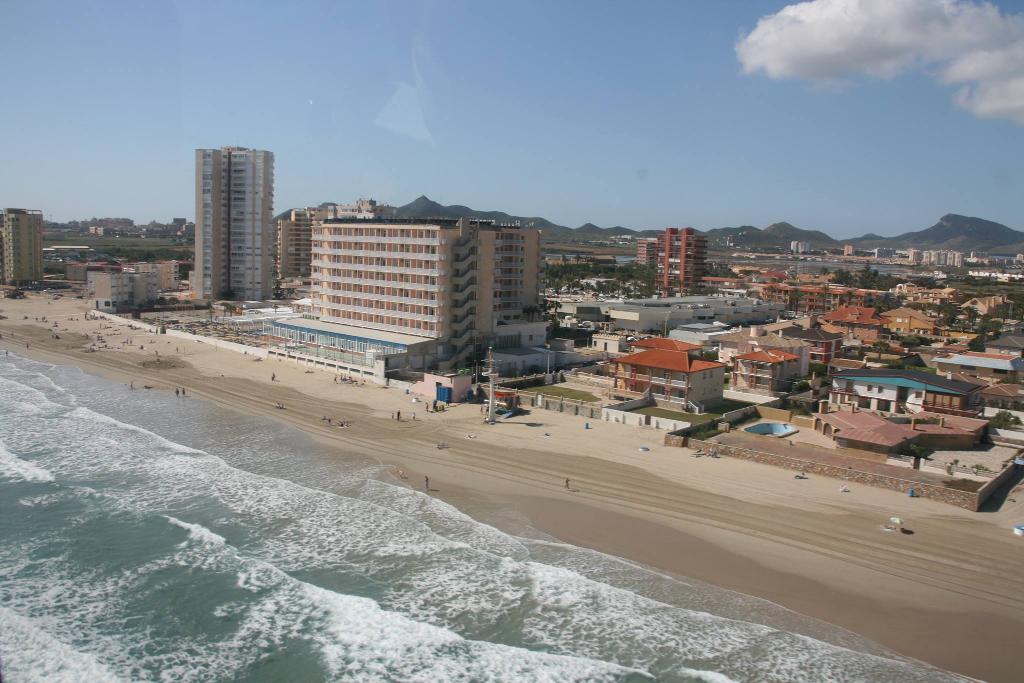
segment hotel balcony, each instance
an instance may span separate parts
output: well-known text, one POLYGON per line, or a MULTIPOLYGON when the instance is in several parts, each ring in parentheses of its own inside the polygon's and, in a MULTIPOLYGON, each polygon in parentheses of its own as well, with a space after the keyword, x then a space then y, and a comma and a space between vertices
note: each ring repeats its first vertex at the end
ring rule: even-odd
POLYGON ((330 255, 396 259, 430 261, 437 261, 441 260, 441 254, 425 252, 416 252, 394 251, 350 249, 330 248, 318 248, 313 251, 317 254, 326 254, 330 255))
POLYGON ((334 309, 397 318, 427 322, 439 322, 440 316, 436 315, 420 314, 402 311, 397 311, 384 308, 371 307, 348 304, 339 304, 331 302, 324 302, 325 308, 329 307, 334 309))
MULTIPOLYGON (((410 282, 391 281, 361 278, 357 278, 329 275, 319 272, 312 274, 313 279, 318 281, 345 284, 382 287, 399 287, 403 289, 414 290, 428 292, 437 292, 442 291, 441 285, 422 284, 410 282)), ((333 289, 330 291, 342 291, 333 289)))
POLYGON ((325 306, 320 320, 324 322, 363 328, 369 331, 375 330, 380 331, 388 331, 434 339, 441 337, 440 331, 429 331, 407 326, 391 325, 381 324, 332 315, 332 311, 336 311, 338 307, 333 308, 325 306))
POLYGON ((442 246, 447 243, 443 240, 432 238, 392 237, 365 236, 349 235, 337 235, 326 232, 319 232, 314 235, 313 239, 321 241, 326 241, 334 243, 351 243, 356 242, 368 244, 410 244, 421 245, 442 246))

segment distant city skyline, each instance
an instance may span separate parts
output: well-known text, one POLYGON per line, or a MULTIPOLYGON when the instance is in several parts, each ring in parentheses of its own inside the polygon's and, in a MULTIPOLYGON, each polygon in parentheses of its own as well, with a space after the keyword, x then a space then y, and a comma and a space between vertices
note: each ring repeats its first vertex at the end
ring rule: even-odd
POLYGON ((573 228, 586 222, 635 228, 757 226, 783 221, 845 239, 871 232, 890 235, 927 228, 946 212, 977 216, 1023 230, 1024 97, 1015 79, 1024 69, 1024 16, 1016 3, 966 0, 817 0, 799 5, 782 1, 653 3, 642 12, 607 1, 576 7, 528 3, 512 6, 418 3, 303 3, 285 8, 191 2, 89 4, 45 1, 0 6, 9 39, 0 44, 5 90, 19 96, 0 112, 0 128, 10 131, 0 172, 0 205, 41 209, 49 221, 125 215, 139 223, 185 216, 194 221, 194 149, 234 145, 271 150, 276 158, 275 213, 327 200, 347 202, 366 196, 401 206, 422 194, 440 203, 539 216, 573 228), (225 24, 241 34, 277 36, 264 49, 242 56, 220 37, 225 24), (344 45, 331 38, 330 26, 363 26, 345 33, 344 45), (302 36, 303 50, 289 49, 288 37, 302 36))

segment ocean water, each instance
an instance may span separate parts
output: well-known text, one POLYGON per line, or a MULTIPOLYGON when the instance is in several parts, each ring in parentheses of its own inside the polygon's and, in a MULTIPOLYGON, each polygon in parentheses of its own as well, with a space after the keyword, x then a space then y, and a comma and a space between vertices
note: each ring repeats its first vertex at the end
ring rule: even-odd
POLYGON ((750 597, 655 572, 629 562, 558 542, 533 531, 513 536, 390 478, 383 466, 369 459, 339 455, 281 424, 160 392, 135 391, 70 367, 45 364, 13 356, 0 358, 0 669, 4 681, 626 681, 940 681, 959 679, 895 655, 847 632, 750 597))

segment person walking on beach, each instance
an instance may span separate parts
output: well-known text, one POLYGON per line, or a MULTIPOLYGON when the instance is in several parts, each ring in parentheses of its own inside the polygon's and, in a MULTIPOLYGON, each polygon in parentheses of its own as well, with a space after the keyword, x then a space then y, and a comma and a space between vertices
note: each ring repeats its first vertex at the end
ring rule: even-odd
POLYGON ((401 411, 397 411, 396 413, 396 417, 397 421, 401 421, 401 411))
POLYGON ((570 479, 567 477, 565 480, 565 489, 567 490, 571 490, 570 485, 570 479))
POLYGON ((272 373, 271 382, 276 381, 276 373, 272 373))
POLYGON ((175 392, 176 397, 179 397, 180 393, 179 389, 177 388, 176 387, 175 392))
POLYGON ((430 487, 429 478, 428 476, 425 476, 425 491, 430 491, 430 487))

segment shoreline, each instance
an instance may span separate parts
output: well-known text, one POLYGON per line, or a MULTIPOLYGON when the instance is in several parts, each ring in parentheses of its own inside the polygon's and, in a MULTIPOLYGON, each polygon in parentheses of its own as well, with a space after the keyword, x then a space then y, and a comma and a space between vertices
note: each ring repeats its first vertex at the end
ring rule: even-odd
POLYGON ((272 362, 259 368, 234 352, 192 348, 176 355, 163 347, 204 346, 175 339, 161 346, 161 358, 175 358, 164 367, 141 367, 153 357, 121 350, 86 353, 78 336, 49 340, 49 329, 12 314, 8 301, 0 346, 27 356, 68 365, 118 381, 145 381, 159 388, 188 387, 190 394, 239 411, 284 420, 322 443, 416 473, 407 483, 415 487, 419 473, 429 473, 434 495, 460 508, 469 490, 478 505, 510 506, 536 529, 561 540, 768 601, 807 616, 847 629, 898 653, 947 670, 992 681, 1016 679, 1016 636, 1024 625, 1024 600, 1019 599, 1024 582, 1018 568, 1024 549, 1004 529, 1009 519, 1021 516, 1021 508, 994 514, 958 512, 936 503, 908 501, 892 492, 858 492, 858 499, 838 498, 830 479, 794 484, 788 474, 756 463, 692 460, 684 449, 657 448, 653 454, 636 454, 635 442, 653 438, 621 425, 602 425, 586 436, 568 417, 536 410, 521 421, 489 428, 478 423, 477 405, 457 406, 446 413, 425 415, 420 404, 418 420, 391 421, 390 412, 409 409, 408 397, 393 389, 333 385, 327 373, 306 374, 301 366, 272 362), (885 509, 909 517, 918 534, 901 540, 880 533, 876 524, 885 509), (330 429, 318 420, 325 413, 353 420, 349 429, 330 429), (576 492, 565 492, 561 481, 570 474, 576 492), (272 370, 279 378, 275 383, 255 378, 272 370), (16 342, 23 338, 33 343, 28 352, 16 342), (287 410, 273 410, 272 401, 283 401, 287 410), (438 441, 448 441, 451 449, 437 450, 438 441), (619 442, 635 444, 629 455, 619 442))

